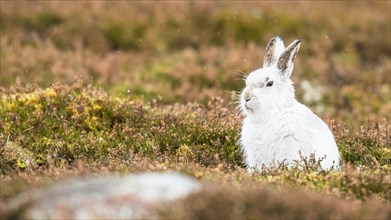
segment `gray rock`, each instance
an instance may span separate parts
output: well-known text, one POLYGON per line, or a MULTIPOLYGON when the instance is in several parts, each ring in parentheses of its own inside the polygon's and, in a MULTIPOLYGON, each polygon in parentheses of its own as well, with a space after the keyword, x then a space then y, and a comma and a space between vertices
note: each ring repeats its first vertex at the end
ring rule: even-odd
POLYGON ((123 176, 107 176, 93 177, 73 180, 52 185, 46 188, 25 192, 18 196, 9 203, 9 210, 14 210, 13 216, 32 219, 118 219, 141 218, 159 218, 155 210, 162 205, 184 197, 193 192, 197 191, 201 188, 201 184, 194 179, 177 173, 160 173, 152 172, 150 173, 135 174, 123 176))

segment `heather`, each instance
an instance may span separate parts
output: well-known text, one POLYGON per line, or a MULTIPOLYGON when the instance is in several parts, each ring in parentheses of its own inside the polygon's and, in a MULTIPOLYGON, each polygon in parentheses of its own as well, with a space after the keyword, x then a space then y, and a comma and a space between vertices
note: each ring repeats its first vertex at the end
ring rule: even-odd
MULTIPOLYGON (((296 2, 292 3, 186 2, 82 2, 75 4, 68 2, 14 2, 2 1, 0 13, 0 170, 1 180, 0 207, 6 207, 7 201, 22 191, 75 177, 103 174, 118 174, 174 170, 194 177, 206 184, 206 190, 160 212, 167 218, 283 218, 357 218, 390 218, 391 170, 391 112, 390 2, 296 2), (269 39, 278 34, 288 41, 300 38, 302 43, 293 74, 298 99, 324 119, 333 132, 344 163, 340 170, 319 170, 319 161, 314 158, 302 158, 302 162, 290 169, 283 165, 251 174, 246 171, 238 143, 242 118, 236 107, 237 95, 244 85, 242 76, 261 65, 264 47, 269 39), (265 198, 269 199, 268 207, 257 204, 265 198)), ((7 209, 2 209, 2 214, 7 215, 7 209)))

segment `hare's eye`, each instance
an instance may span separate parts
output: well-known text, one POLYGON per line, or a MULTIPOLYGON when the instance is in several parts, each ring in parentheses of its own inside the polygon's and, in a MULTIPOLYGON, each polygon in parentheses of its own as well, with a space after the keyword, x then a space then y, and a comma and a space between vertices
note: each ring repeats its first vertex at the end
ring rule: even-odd
POLYGON ((266 85, 268 87, 274 86, 273 85, 273 81, 269 81, 266 85))

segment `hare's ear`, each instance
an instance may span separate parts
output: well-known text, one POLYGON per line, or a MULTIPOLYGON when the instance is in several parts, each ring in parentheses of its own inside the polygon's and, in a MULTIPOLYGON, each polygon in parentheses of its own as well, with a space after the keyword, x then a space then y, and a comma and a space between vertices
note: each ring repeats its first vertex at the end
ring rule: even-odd
POLYGON ((278 59, 277 68, 279 71, 283 80, 289 79, 291 75, 293 69, 295 57, 296 57, 297 53, 299 50, 301 42, 300 40, 296 40, 292 43, 286 48, 278 59))
POLYGON ((282 40, 278 35, 270 40, 265 50, 264 60, 263 67, 270 67, 276 64, 278 58, 284 50, 285 48, 284 44, 282 40))

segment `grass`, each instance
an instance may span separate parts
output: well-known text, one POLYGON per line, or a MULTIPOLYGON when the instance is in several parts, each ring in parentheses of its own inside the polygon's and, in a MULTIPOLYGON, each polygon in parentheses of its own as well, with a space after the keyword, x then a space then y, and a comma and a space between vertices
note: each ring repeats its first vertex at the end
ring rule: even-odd
POLYGON ((0 173, 1 179, 0 204, 1 212, 7 216, 6 203, 21 191, 78 176, 97 174, 140 172, 154 170, 176 170, 199 179, 208 185, 207 190, 160 212, 168 218, 224 218, 228 217, 253 218, 260 216, 271 218, 384 218, 390 218, 391 172, 391 96, 390 83, 391 59, 389 2, 363 2, 352 4, 345 2, 275 4, 266 2, 242 4, 233 2, 225 3, 204 2, 200 3, 180 2, 173 3, 121 2, 110 4, 103 2, 69 4, 65 2, 2 2, 0 13, 0 71, 0 173), (244 167, 238 141, 242 118, 237 112, 234 93, 244 86, 240 75, 260 66, 265 45, 270 38, 278 33, 287 41, 300 37, 303 41, 293 75, 298 99, 310 107, 328 123, 334 134, 344 163, 340 171, 319 170, 317 161, 312 158, 303 158, 304 163, 289 170, 283 165, 277 168, 267 169, 261 174, 248 174, 244 167), (264 210, 257 201, 269 198, 270 203, 264 210), (323 204, 311 209, 313 203, 323 204), (307 199, 298 203, 298 197, 307 199), (213 184, 222 184, 221 189, 213 184))

